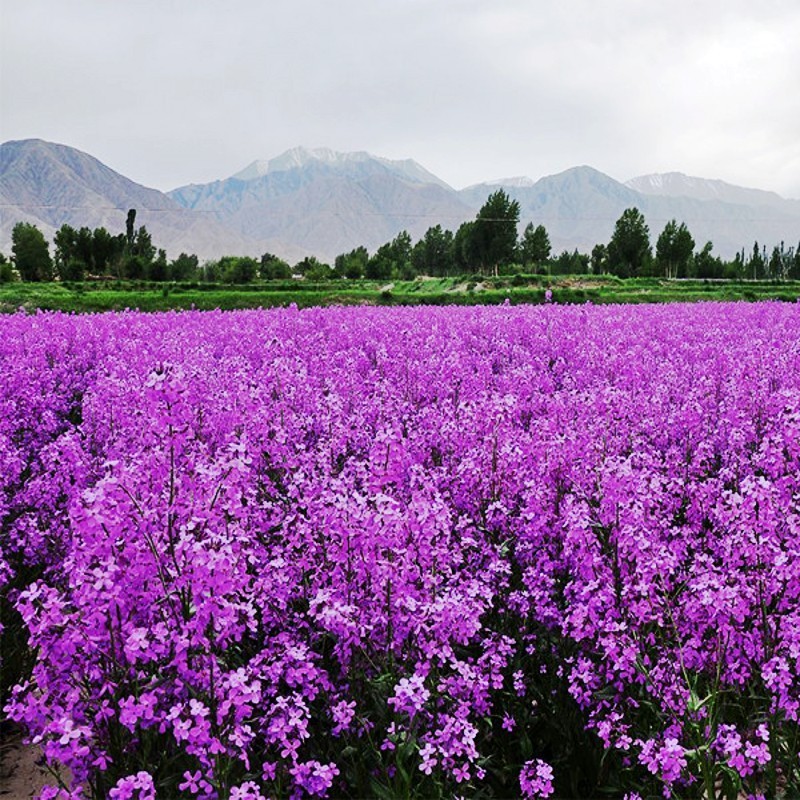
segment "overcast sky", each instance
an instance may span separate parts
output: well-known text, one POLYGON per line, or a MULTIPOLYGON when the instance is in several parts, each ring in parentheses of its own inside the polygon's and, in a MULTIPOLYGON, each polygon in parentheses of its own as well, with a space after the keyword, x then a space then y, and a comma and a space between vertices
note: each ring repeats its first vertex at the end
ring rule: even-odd
POLYGON ((800 199, 800 2, 794 0, 426 0, 129 0, 0 0, 0 140, 41 138, 82 149, 133 180, 163 190, 229 176, 253 160, 271 158, 296 145, 367 151, 391 158, 413 158, 458 189, 483 180, 522 175, 536 178, 586 163, 620 180, 651 172, 677 171, 775 191, 800 199))

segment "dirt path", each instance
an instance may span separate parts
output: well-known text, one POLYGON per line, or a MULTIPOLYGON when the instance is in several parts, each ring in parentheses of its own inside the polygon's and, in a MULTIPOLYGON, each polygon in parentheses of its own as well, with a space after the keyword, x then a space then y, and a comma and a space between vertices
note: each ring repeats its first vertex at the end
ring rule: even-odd
POLYGON ((12 738, 7 741, 0 740, 0 800, 29 800, 37 795, 43 786, 51 782, 49 774, 36 763, 39 754, 36 748, 22 745, 19 738, 12 738))

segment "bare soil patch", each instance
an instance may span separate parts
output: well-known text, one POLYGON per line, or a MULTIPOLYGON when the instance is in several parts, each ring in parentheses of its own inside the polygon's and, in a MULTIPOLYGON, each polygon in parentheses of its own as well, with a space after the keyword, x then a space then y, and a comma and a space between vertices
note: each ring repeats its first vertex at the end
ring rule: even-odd
POLYGON ((11 735, 0 740, 0 800, 29 800, 37 795, 44 786, 52 782, 52 778, 45 768, 39 764, 40 752, 36 747, 22 744, 21 738, 17 735, 11 735))

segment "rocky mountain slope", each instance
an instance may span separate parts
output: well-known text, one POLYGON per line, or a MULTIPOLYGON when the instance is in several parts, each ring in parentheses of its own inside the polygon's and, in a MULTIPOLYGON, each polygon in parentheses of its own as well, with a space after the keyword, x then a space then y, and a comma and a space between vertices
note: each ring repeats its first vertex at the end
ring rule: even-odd
POLYGON ((788 200, 773 192, 737 186, 724 181, 690 176, 677 172, 639 176, 628 181, 624 184, 642 194, 653 196, 671 197, 676 198, 680 197, 706 201, 715 201, 757 207, 771 207, 790 211, 793 205, 795 214, 800 213, 800 200, 788 200))
MULTIPOLYGON (((653 244, 669 219, 685 222, 700 249, 708 240, 713 243, 715 253, 730 259, 743 248, 750 252, 755 240, 770 247, 782 241, 795 246, 800 238, 800 201, 787 200, 774 193, 734 186, 717 181, 670 174, 645 176, 622 183, 590 167, 582 166, 527 184, 519 178, 506 185, 505 190, 521 204, 521 220, 545 224, 555 251, 574 248, 587 253, 596 243, 607 243, 613 232, 615 222, 626 208, 634 206, 640 209, 647 220, 653 244)), ((460 194, 475 204, 497 185, 490 183, 471 187, 460 194)))
POLYGON ((475 209, 443 182, 412 161, 397 162, 371 156, 365 153, 341 154, 326 150, 311 151, 298 148, 268 162, 255 162, 230 178, 209 184, 182 187, 169 193, 169 197, 185 208, 204 212, 246 237, 260 239, 283 238, 326 260, 362 244, 372 251, 404 229, 417 239, 432 225, 439 224, 455 229, 463 221, 474 216, 475 209))
POLYGON ((295 148, 271 160, 255 161, 225 180, 181 187, 165 193, 139 185, 86 154, 69 147, 32 139, 0 144, 0 251, 9 252, 12 226, 20 220, 36 223, 49 239, 60 224, 106 228, 112 232, 124 232, 127 209, 137 208, 137 224, 147 225, 155 242, 173 257, 183 250, 207 258, 228 254, 259 255, 267 250, 294 262, 306 254, 330 261, 338 254, 364 244, 371 252, 405 228, 416 239, 436 223, 452 230, 475 215, 490 193, 502 187, 521 204, 520 228, 531 222, 547 226, 555 253, 567 248, 588 252, 595 244, 607 242, 621 213, 634 205, 646 215, 653 243, 670 218, 687 224, 699 247, 712 240, 715 253, 730 259, 739 249, 751 250, 754 240, 771 247, 781 241, 793 246, 800 238, 800 203, 771 193, 677 173, 643 176, 622 183, 586 165, 535 180, 523 177, 491 181, 457 191, 413 160, 394 161, 364 153, 340 153, 326 149, 295 148))
POLYGON ((170 256, 176 256, 182 251, 210 258, 233 252, 257 254, 263 251, 266 243, 253 242, 222 225, 207 214, 188 211, 161 191, 142 186, 119 174, 91 156, 73 148, 40 140, 4 142, 0 147, 0 250, 8 253, 11 248, 11 231, 18 220, 37 224, 49 241, 60 226, 65 223, 75 227, 104 227, 113 234, 125 232, 127 209, 137 209, 136 224, 146 226, 153 236, 154 243, 165 248, 170 256))

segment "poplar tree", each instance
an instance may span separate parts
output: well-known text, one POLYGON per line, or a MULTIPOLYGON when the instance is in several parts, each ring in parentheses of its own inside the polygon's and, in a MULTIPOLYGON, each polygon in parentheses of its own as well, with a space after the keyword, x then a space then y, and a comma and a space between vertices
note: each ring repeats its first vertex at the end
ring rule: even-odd
POLYGON ((637 277, 645 274, 652 258, 648 227, 642 214, 637 208, 633 207, 625 210, 620 218, 616 222, 613 234, 607 248, 608 263, 611 272, 622 277, 637 277))

